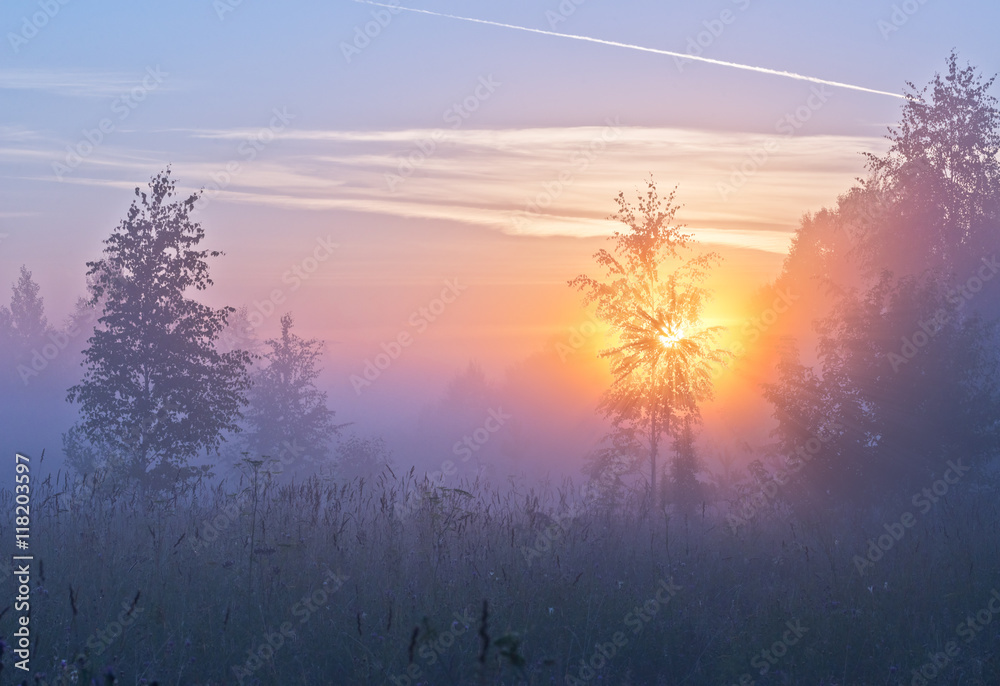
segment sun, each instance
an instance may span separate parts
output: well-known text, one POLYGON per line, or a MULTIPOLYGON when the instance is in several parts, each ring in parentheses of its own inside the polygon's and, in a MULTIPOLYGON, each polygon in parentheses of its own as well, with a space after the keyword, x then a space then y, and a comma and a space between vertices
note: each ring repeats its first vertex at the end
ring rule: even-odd
POLYGON ((684 338, 684 331, 680 328, 667 328, 665 327, 661 329, 658 337, 660 342, 664 347, 669 348, 676 347, 679 342, 684 338))

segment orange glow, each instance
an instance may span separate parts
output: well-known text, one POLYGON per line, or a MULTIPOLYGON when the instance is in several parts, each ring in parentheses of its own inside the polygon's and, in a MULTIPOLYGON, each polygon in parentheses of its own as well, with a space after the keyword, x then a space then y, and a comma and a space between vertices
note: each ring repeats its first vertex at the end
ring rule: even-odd
POLYGON ((659 337, 659 339, 662 345, 667 348, 674 348, 684 337, 684 332, 682 328, 677 327, 675 328, 662 328, 659 337))

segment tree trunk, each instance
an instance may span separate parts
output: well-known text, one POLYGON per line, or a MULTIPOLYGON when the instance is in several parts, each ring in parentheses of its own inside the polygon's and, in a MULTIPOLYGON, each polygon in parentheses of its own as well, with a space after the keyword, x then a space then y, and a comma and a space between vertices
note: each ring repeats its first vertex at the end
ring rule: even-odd
POLYGON ((651 412, 650 442, 651 450, 651 469, 650 492, 650 505, 655 511, 657 496, 656 486, 658 442, 657 415, 655 404, 651 412))

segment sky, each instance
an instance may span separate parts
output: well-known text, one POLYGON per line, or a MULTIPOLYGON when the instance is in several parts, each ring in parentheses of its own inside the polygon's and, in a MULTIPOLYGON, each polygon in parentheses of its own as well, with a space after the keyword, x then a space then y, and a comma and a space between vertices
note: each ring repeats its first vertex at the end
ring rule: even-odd
POLYGON ((211 267, 216 286, 207 297, 213 304, 246 305, 259 315, 261 338, 275 335, 279 313, 292 310, 301 333, 327 341, 327 382, 337 403, 357 408, 405 407, 400 388, 441 388, 451 373, 475 358, 496 374, 553 341, 564 340, 587 315, 566 280, 594 268, 591 256, 613 229, 614 198, 623 190, 630 198, 651 174, 664 192, 677 187, 678 217, 701 243, 726 258, 711 283, 719 295, 706 314, 716 324, 738 322, 741 302, 778 272, 801 215, 830 205, 864 172, 862 151, 883 152, 885 128, 898 119, 905 82, 926 83, 953 49, 989 75, 1000 69, 995 34, 1000 8, 986 3, 748 0, 683 3, 584 0, 392 3, 392 9, 354 1, 267 3, 250 0, 205 0, 185 4, 6 0, 0 13, 0 286, 13 282, 22 263, 34 272, 53 322, 67 315, 84 287, 85 262, 99 257, 103 241, 126 212, 134 189, 168 164, 184 190, 205 190, 198 216, 207 230, 206 246, 226 251, 211 267), (349 379, 403 331, 415 341, 384 375, 391 382, 358 394, 349 379), (450 287, 456 296, 422 331, 411 319, 450 287), (758 71, 659 54, 652 49, 754 67, 758 71), (834 86, 759 71, 783 71, 853 87, 834 86))

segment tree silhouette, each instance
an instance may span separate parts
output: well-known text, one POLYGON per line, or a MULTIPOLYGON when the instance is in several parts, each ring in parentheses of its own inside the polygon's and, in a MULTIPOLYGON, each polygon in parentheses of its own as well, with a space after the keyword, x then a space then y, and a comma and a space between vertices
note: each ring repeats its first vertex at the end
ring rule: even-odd
POLYGON ((592 494, 596 503, 607 509, 612 509, 626 502, 629 485, 628 479, 639 472, 644 457, 648 456, 647 448, 641 441, 636 428, 619 427, 614 431, 606 434, 601 441, 588 455, 582 471, 588 478, 588 492, 592 494))
POLYGON ((347 481, 362 479, 369 482, 376 478, 380 472, 387 468, 391 470, 392 464, 392 454, 382 437, 364 437, 356 435, 350 435, 339 443, 336 449, 335 461, 336 465, 336 475, 341 479, 347 481))
POLYGON ((909 94, 903 107, 900 126, 889 130, 890 149, 882 155, 866 154, 870 176, 862 183, 862 191, 876 201, 869 203, 874 209, 864 226, 862 248, 868 270, 875 276, 887 269, 899 278, 933 272, 942 279, 964 274, 995 251, 997 226, 1000 222, 1000 113, 996 99, 988 93, 996 77, 984 80, 973 66, 959 67, 957 55, 952 52, 946 61, 946 74, 936 74, 928 85, 921 89, 908 82, 909 94))
POLYGON ((695 506, 702 497, 701 485, 697 479, 699 463, 695 442, 695 434, 691 415, 687 414, 681 420, 681 428, 675 432, 674 443, 675 456, 671 466, 670 483, 673 490, 673 499, 677 504, 681 512, 688 514, 694 511, 695 506))
POLYGON ((973 67, 960 68, 955 53, 949 55, 946 74, 936 74, 927 88, 919 90, 911 83, 900 126, 889 131, 890 149, 882 156, 868 154, 869 177, 840 198, 836 212, 822 213, 822 222, 804 221, 783 276, 810 271, 834 286, 831 309, 818 322, 818 370, 807 369, 787 354, 779 365, 779 381, 766 387, 765 396, 774 404, 780 445, 789 457, 809 442, 818 447, 803 470, 815 492, 846 498, 878 498, 887 488, 929 477, 951 456, 974 460, 994 454, 1000 445, 996 416, 1000 402, 1000 330, 996 322, 1000 266, 993 253, 1000 220, 1000 110, 988 91, 994 79, 983 80, 973 67))
POLYGON ((25 265, 21 265, 18 281, 13 284, 10 309, 0 308, 0 323, 7 322, 13 339, 22 352, 30 349, 46 336, 50 329, 44 310, 43 299, 39 296, 40 288, 25 265))
POLYGON ((48 335, 52 330, 45 315, 43 300, 39 295, 40 289, 26 266, 22 265, 18 280, 12 284, 10 307, 0 305, 0 355, 2 359, 4 378, 12 383, 18 376, 25 384, 29 378, 37 375, 37 371, 31 368, 30 353, 46 345, 48 335))
POLYGON ((192 468, 188 462, 203 451, 217 451, 225 431, 235 431, 250 380, 246 370, 250 355, 239 350, 219 354, 214 345, 233 308, 212 309, 186 296, 191 289, 202 291, 211 286, 206 259, 223 253, 195 249, 205 235, 201 225, 190 220, 198 195, 172 201, 177 189, 168 169, 151 178, 147 192, 137 188, 126 217, 105 241, 104 259, 87 263, 91 280, 91 302, 103 306, 85 355, 85 372, 80 383, 68 389, 68 401, 80 403, 81 420, 70 435, 79 443, 81 436, 98 449, 116 474, 147 489, 159 489, 206 474, 209 467, 192 468))
POLYGON ((694 238, 673 223, 678 206, 674 205, 675 191, 665 198, 660 198, 652 178, 634 208, 621 192, 616 200, 619 210, 611 217, 625 225, 626 230, 616 230, 608 239, 614 242, 613 253, 601 248, 593 257, 606 272, 606 282, 582 274, 568 283, 585 293, 585 305, 597 302, 597 316, 608 324, 618 343, 599 354, 609 359, 614 380, 598 408, 618 426, 641 426, 649 442, 650 474, 649 494, 652 505, 656 494, 658 444, 663 433, 677 434, 679 419, 699 420, 699 404, 712 396, 711 364, 724 362, 728 354, 712 346, 720 327, 699 328, 701 312, 709 292, 700 285, 711 265, 720 259, 713 253, 687 256, 694 238))
POLYGON ((304 339, 292 333, 293 321, 291 314, 281 316, 281 336, 264 342, 269 349, 261 355, 268 363, 252 374, 253 384, 249 393, 249 403, 246 413, 245 446, 252 454, 268 457, 279 462, 270 464, 276 471, 283 471, 284 466, 296 462, 301 466, 302 460, 323 461, 329 457, 330 442, 340 428, 333 421, 335 413, 326 406, 327 394, 316 387, 315 382, 319 374, 317 363, 322 353, 322 342, 304 339))

